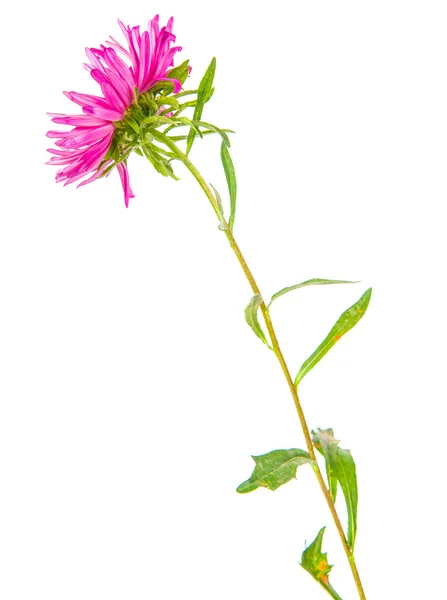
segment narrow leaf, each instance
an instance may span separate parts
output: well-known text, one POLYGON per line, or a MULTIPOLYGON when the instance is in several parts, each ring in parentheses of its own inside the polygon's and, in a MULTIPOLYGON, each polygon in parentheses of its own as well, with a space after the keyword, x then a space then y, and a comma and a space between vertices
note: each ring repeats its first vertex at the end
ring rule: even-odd
POLYGON ((296 473, 298 466, 307 463, 312 463, 312 459, 306 451, 299 449, 290 449, 288 450, 275 450, 266 454, 252 457, 256 465, 250 478, 239 485, 236 491, 239 493, 248 493, 260 487, 265 487, 273 491, 277 489, 284 484, 296 477, 296 473))
MULTIPOLYGON (((216 66, 216 60, 214 56, 210 64, 205 73, 199 85, 197 92, 197 100, 193 115, 193 120, 200 120, 205 103, 209 98, 213 83, 216 66)), ((195 132, 191 129, 187 139, 186 154, 188 155, 192 147, 195 137, 195 132)))
POLYGON ((262 297, 258 293, 252 297, 249 303, 245 309, 245 317, 246 321, 251 328, 258 337, 271 349, 272 349, 268 342, 263 330, 259 322, 257 314, 259 308, 263 301, 262 297))
MULTIPOLYGON (((185 140, 187 139, 189 134, 187 135, 169 136, 170 139, 174 141, 180 141, 185 140)), ((210 130, 202 130, 201 133, 200 131, 201 135, 200 137, 207 135, 214 134, 216 133, 216 131, 210 130)), ((234 131, 227 129, 223 130, 221 130, 230 133, 234 133, 234 131)), ((167 130, 165 130, 164 133, 167 133, 167 130)), ((196 137, 199 134, 195 133, 196 137)), ((170 129, 172 128, 167 128, 170 129)))
POLYGON ((273 295, 270 301, 268 307, 272 304, 274 300, 287 293, 303 287, 319 285, 342 284, 354 283, 358 283, 358 281, 334 280, 326 279, 314 278, 304 282, 287 287, 282 289, 273 295))
POLYGON ((340 485, 345 499, 347 510, 348 523, 347 532, 347 543, 353 551, 357 529, 358 490, 355 464, 351 452, 338 446, 339 442, 334 436, 333 428, 323 430, 318 428, 316 432, 312 431, 312 440, 314 445, 320 452, 325 459, 327 476, 332 499, 335 501, 336 491, 338 482, 340 485))
POLYGON ((312 431, 312 440, 315 447, 322 455, 324 457, 326 469, 328 484, 331 497, 334 502, 336 501, 337 485, 336 465, 337 459, 337 449, 339 441, 335 439, 333 429, 328 429, 324 430, 318 429, 316 432, 312 431))
POLYGON ((318 533, 316 539, 303 551, 301 559, 301 566, 327 591, 334 600, 342 600, 329 582, 329 573, 331 570, 333 565, 329 565, 327 559, 327 553, 322 553, 321 550, 325 527, 322 527, 318 533))
POLYGON ((314 352, 302 365, 295 379, 295 385, 298 385, 303 378, 323 357, 335 344, 341 337, 356 325, 363 316, 369 304, 373 288, 369 288, 356 303, 346 310, 339 318, 336 323, 327 336, 314 352))
POLYGON ((354 461, 350 451, 341 448, 337 448, 336 475, 342 489, 346 503, 348 519, 347 543, 353 551, 357 530, 357 517, 358 495, 356 469, 354 461))
POLYGON ((227 230, 227 224, 225 223, 224 214, 221 196, 220 195, 216 188, 211 184, 210 185, 214 192, 219 213, 220 222, 219 225, 219 229, 223 231, 227 230))
POLYGON ((237 185, 234 166, 227 146, 222 140, 221 149, 221 158, 227 182, 230 200, 230 216, 228 224, 230 230, 232 231, 234 223, 236 207, 237 185))
MULTIPOLYGON (((181 127, 182 125, 186 125, 190 127, 194 132, 194 134, 199 136, 199 137, 203 138, 203 135, 199 128, 189 119, 186 117, 177 117, 173 119, 176 124, 181 127)), ((170 127, 169 130, 171 129, 170 127)), ((165 132, 166 133, 167 129, 165 132)))
POLYGON ((159 125, 167 124, 171 125, 173 123, 172 119, 169 118, 164 116, 158 115, 147 117, 141 121, 140 126, 144 126, 159 125))
POLYGON ((207 122, 199 120, 193 118, 192 122, 196 127, 201 126, 214 131, 221 136, 222 139, 226 146, 228 147, 232 146, 229 138, 226 132, 226 130, 220 128, 207 122))

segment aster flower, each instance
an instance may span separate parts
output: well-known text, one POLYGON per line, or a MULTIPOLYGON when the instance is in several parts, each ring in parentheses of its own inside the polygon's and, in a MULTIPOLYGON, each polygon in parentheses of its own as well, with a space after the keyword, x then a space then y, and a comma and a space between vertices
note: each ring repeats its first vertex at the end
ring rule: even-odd
MULTIPOLYGON (((189 72, 188 61, 176 69, 172 69, 174 55, 182 48, 172 45, 176 40, 172 32, 173 18, 160 30, 158 14, 149 22, 146 30, 141 33, 139 27, 129 27, 118 21, 126 41, 124 45, 112 38, 99 48, 87 48, 86 52, 89 62, 84 65, 101 88, 101 96, 64 91, 65 96, 82 108, 82 114, 70 115, 49 113, 54 123, 73 127, 68 131, 48 131, 47 136, 56 139, 54 148, 47 150, 53 155, 48 164, 62 166, 56 176, 56 181, 68 184, 80 180, 79 186, 89 183, 102 176, 107 176, 116 165, 121 180, 126 207, 134 195, 130 186, 127 165, 127 157, 133 149, 140 154, 142 122, 149 126, 148 119, 155 118, 153 123, 160 124, 168 106, 178 108, 178 102, 174 99, 169 100, 169 93, 178 94, 189 72)), ((158 156, 147 156, 157 169, 161 169, 158 156)), ((164 164, 169 175, 173 175, 169 165, 164 164)), ((144 147, 144 153, 154 153, 144 147)))

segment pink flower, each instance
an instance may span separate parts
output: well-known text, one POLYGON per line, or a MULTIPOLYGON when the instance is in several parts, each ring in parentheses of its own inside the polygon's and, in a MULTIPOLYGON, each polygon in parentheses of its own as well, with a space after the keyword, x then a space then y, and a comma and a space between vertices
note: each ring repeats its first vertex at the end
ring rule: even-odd
POLYGON ((130 186, 126 159, 132 148, 132 144, 124 144, 118 134, 123 131, 121 122, 131 107, 138 103, 138 98, 163 80, 172 82, 175 94, 181 90, 181 82, 177 79, 170 79, 167 75, 175 54, 181 47, 171 45, 175 40, 172 30, 174 18, 170 19, 165 27, 159 28, 159 15, 148 22, 147 30, 141 33, 138 26, 131 28, 118 21, 126 40, 125 46, 112 38, 98 49, 87 47, 86 52, 89 62, 84 65, 94 80, 99 84, 102 94, 98 96, 73 92, 64 92, 65 96, 82 108, 82 114, 70 115, 49 113, 54 123, 72 126, 70 131, 48 131, 47 136, 56 139, 54 148, 47 150, 54 155, 47 163, 64 167, 56 173, 56 181, 67 184, 84 179, 77 186, 91 182, 103 175, 107 176, 116 164, 124 192, 125 206, 134 195, 130 186))

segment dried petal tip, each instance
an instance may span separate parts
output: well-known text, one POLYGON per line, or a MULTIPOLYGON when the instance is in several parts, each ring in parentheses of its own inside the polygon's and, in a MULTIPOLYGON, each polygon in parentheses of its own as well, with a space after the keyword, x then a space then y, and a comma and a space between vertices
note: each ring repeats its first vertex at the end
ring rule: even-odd
POLYGON ((86 54, 89 61, 85 66, 102 91, 99 96, 73 92, 63 92, 67 98, 82 108, 82 114, 72 115, 50 113, 53 123, 73 127, 68 131, 48 131, 47 136, 55 139, 56 148, 48 150, 53 155, 47 163, 64 167, 56 173, 56 181, 67 184, 81 180, 81 186, 109 173, 116 165, 121 180, 126 207, 134 195, 130 186, 126 160, 138 140, 123 137, 123 120, 138 102, 139 98, 160 82, 169 80, 173 83, 174 93, 180 91, 182 83, 177 79, 170 79, 166 76, 173 64, 174 55, 182 48, 172 45, 176 40, 172 32, 173 18, 160 30, 158 14, 148 24, 147 30, 140 33, 140 27, 129 27, 118 21, 125 38, 124 45, 112 38, 99 48, 86 48, 86 54))

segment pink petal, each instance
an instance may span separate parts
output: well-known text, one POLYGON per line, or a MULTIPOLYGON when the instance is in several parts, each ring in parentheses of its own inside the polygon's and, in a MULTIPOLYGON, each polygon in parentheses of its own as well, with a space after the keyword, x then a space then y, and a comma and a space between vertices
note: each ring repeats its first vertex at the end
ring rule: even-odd
POLYGON ((121 161, 117 166, 124 192, 125 206, 128 207, 129 203, 129 199, 135 197, 130 187, 127 165, 121 161))

